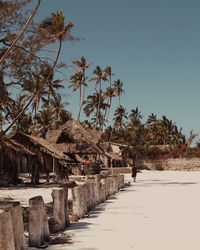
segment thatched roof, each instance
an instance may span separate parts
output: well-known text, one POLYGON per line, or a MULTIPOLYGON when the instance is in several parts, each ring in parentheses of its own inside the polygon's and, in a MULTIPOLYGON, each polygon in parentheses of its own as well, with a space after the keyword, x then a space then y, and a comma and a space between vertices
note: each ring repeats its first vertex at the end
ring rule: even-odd
POLYGON ((21 153, 27 155, 35 156, 35 153, 29 150, 23 145, 11 139, 6 138, 1 140, 0 141, 0 147, 3 146, 1 147, 5 147, 17 153, 21 153))
POLYGON ((71 121, 68 121, 62 126, 57 130, 51 130, 47 132, 46 137, 47 141, 52 144, 59 150, 66 153, 103 153, 103 151, 99 148, 97 144, 100 140, 101 134, 99 131, 88 129, 84 129, 80 123, 74 120, 69 120, 71 121))
POLYGON ((38 147, 40 151, 50 155, 54 158, 66 160, 71 160, 70 158, 65 155, 51 144, 46 140, 42 138, 37 137, 28 135, 23 133, 19 133, 18 131, 12 138, 15 142, 18 142, 23 145, 30 150, 31 147, 31 151, 36 151, 32 148, 34 147, 38 147))
POLYGON ((122 159, 120 156, 115 153, 111 152, 106 152, 105 150, 105 155, 110 158, 114 160, 116 160, 121 161, 122 159))
POLYGON ((89 154, 98 153, 102 153, 102 152, 97 146, 95 147, 91 147, 93 146, 86 144, 88 145, 80 145, 77 143, 61 143, 59 144, 53 144, 54 147, 60 151, 66 154, 66 153, 71 154, 89 154))
POLYGON ((101 136, 101 132, 95 130, 89 129, 84 129, 81 124, 77 121, 73 120, 69 120, 62 126, 57 130, 51 130, 47 132, 46 137, 47 141, 51 143, 57 144, 62 143, 69 143, 84 142, 97 144, 99 141, 101 136))

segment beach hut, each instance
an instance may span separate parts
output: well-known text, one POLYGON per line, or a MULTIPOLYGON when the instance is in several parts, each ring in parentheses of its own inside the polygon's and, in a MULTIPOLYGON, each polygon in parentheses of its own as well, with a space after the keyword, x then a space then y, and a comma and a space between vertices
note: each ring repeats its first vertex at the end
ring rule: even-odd
POLYGON ((104 154, 104 152, 99 146, 101 136, 101 132, 96 130, 88 129, 84 129, 81 124, 77 121, 73 120, 69 120, 62 126, 57 130, 51 130, 47 132, 46 136, 46 140, 54 146, 60 151, 64 154, 72 158, 78 162, 74 166, 80 170, 80 166, 84 166, 86 174, 92 173, 99 170, 98 168, 102 162, 100 156, 104 154))
POLYGON ((25 157, 29 162, 34 162, 36 158, 36 154, 21 144, 11 139, 7 138, 3 137, 5 138, 0 138, 0 185, 2 186, 6 186, 10 184, 18 184, 19 182, 18 174, 23 171, 24 161, 25 157))
POLYGON ((27 167, 29 172, 31 172, 31 182, 34 183, 38 183, 39 181, 39 173, 46 173, 47 181, 49 181, 49 174, 50 172, 54 172, 55 176, 55 180, 58 181, 62 180, 68 177, 68 173, 69 169, 67 166, 69 164, 66 164, 74 161, 69 157, 65 155, 56 148, 50 143, 47 140, 33 136, 18 132, 12 138, 15 142, 19 143, 25 147, 28 150, 34 153, 36 157, 35 161, 32 163, 28 161, 27 162, 27 167))
POLYGON ((111 142, 105 142, 100 144, 100 147, 104 150, 105 154, 101 156, 101 157, 103 161, 105 166, 110 167, 122 167, 123 165, 122 156, 121 147, 120 149, 120 144, 115 143, 111 142))

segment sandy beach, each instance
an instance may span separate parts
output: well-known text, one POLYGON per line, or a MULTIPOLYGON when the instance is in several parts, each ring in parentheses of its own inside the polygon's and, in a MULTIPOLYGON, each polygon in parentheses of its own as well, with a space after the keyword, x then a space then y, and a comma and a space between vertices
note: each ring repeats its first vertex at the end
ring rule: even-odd
MULTIPOLYGON (((130 187, 112 197, 105 203, 99 205, 95 210, 91 211, 89 217, 82 219, 77 223, 72 224, 65 233, 71 235, 71 245, 61 246, 50 246, 49 249, 60 250, 68 249, 73 250, 127 250, 131 249, 144 250, 186 250, 190 249, 195 250, 199 250, 199 242, 200 202, 199 194, 200 192, 200 172, 179 172, 165 171, 161 172, 157 171, 144 171, 138 174, 137 182, 130 187)), ((126 181, 131 181, 130 175, 126 175, 126 181)))
MULTIPOLYGON (((128 250, 132 249, 141 250, 199 250, 200 198, 199 199, 200 187, 200 171, 143 171, 137 175, 137 182, 133 183, 129 173, 125 175, 126 183, 130 181, 132 185, 109 198, 106 202, 99 205, 86 216, 77 222, 72 224, 64 233, 70 236, 69 244, 63 245, 52 245, 47 249, 54 250, 62 250, 66 249, 75 250, 128 250)), ((23 206, 28 205, 28 199, 36 195, 42 195, 46 203, 52 201, 51 192, 51 188, 36 188, 12 190, 6 190, 6 188, 0 191, 0 197, 8 197, 8 193, 13 199, 20 200, 23 206)), ((36 248, 29 248, 30 250, 36 248)))

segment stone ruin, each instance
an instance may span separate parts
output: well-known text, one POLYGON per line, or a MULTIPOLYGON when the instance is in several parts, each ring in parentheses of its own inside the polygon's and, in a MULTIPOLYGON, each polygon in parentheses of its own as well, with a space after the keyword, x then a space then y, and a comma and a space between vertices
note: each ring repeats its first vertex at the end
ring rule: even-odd
POLYGON ((19 202, 9 201, 4 201, 0 202, 0 249, 5 250, 27 250, 29 246, 39 248, 48 246, 51 241, 51 234, 55 234, 57 232, 65 230, 69 226, 71 222, 76 221, 81 218, 100 203, 104 202, 108 197, 116 193, 121 189, 125 187, 124 179, 124 175, 109 176, 102 179, 100 175, 95 175, 93 176, 86 176, 85 182, 71 188, 72 200, 68 200, 68 188, 64 187, 52 189, 52 195, 53 201, 48 211, 47 206, 44 202, 42 196, 32 197, 29 201, 29 205, 28 209, 22 209, 22 208, 19 202), (28 231, 28 236, 25 238, 24 229, 28 231))

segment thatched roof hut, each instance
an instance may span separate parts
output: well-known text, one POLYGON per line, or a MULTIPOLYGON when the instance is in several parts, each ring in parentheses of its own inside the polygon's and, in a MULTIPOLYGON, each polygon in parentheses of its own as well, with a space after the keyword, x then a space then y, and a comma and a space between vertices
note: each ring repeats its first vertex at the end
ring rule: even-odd
POLYGON ((18 132, 12 138, 13 141, 20 143, 20 145, 22 145, 33 152, 39 153, 37 152, 39 151, 52 156, 54 158, 55 158, 63 160, 70 161, 71 159, 65 155, 46 140, 45 139, 34 136, 33 136, 18 132))
POLYGON ((7 138, 1 138, 0 141, 0 185, 17 184, 19 180, 18 178, 18 174, 21 170, 22 160, 24 157, 29 158, 32 162, 36 158, 36 154, 33 152, 27 149, 22 145, 11 139, 7 138))
POLYGON ((53 171, 56 175, 56 179, 63 179, 64 174, 63 173, 70 170, 68 169, 70 168, 65 169, 66 171, 63 170, 64 166, 68 163, 74 162, 74 160, 57 149, 55 146, 44 139, 18 132, 11 138, 15 141, 19 143, 28 149, 36 154, 37 161, 34 164, 30 163, 29 167, 28 167, 32 174, 32 182, 35 183, 39 182, 39 172, 45 172, 47 175, 47 182, 49 179, 49 173, 53 171))
POLYGON ((99 148, 98 144, 100 140, 101 134, 99 131, 88 129, 84 129, 80 123, 74 120, 69 120, 62 126, 57 130, 51 130, 47 132, 46 136, 46 140, 50 143, 54 145, 57 149, 65 153, 66 154, 88 154, 99 153, 99 154, 103 153, 103 150, 99 148))

